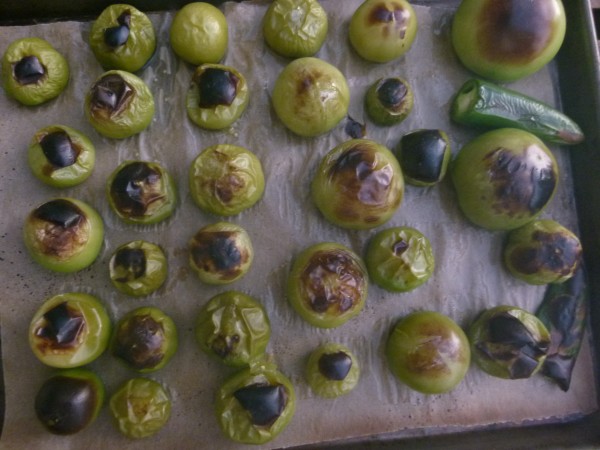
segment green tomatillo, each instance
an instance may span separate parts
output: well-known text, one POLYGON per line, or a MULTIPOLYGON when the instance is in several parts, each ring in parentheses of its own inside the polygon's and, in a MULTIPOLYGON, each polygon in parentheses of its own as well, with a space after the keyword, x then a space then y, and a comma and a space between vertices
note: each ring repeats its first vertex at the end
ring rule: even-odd
POLYGON ((306 364, 305 371, 305 376, 306 380, 313 392, 322 397, 327 398, 334 398, 348 393, 356 387, 360 377, 360 370, 358 362, 355 356, 347 346, 331 342, 317 347, 310 355, 306 364))

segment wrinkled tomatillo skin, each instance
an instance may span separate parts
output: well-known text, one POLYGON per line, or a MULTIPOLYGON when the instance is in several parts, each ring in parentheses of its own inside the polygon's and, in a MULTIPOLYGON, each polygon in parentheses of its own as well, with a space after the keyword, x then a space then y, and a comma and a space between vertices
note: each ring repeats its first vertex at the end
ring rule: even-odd
POLYGON ((536 285, 551 283, 561 283, 572 277, 582 262, 582 247, 579 238, 570 230, 553 220, 546 219, 533 221, 509 233, 508 237, 503 250, 503 257, 505 265, 512 275, 528 283, 536 285))
POLYGON ((69 435, 74 434, 84 429, 95 421, 103 405, 105 396, 105 388, 100 378, 94 373, 85 369, 69 369, 54 374, 44 382, 36 394, 34 406, 37 418, 51 433, 59 435, 69 435))
POLYGON ((520 379, 529 378, 541 369, 548 353, 551 341, 550 335, 543 322, 534 315, 520 308, 505 305, 501 305, 486 310, 481 313, 469 328, 469 336, 474 360, 480 368, 492 376, 508 379, 520 379))
POLYGON ((397 160, 390 150, 382 145, 368 139, 352 139, 335 147, 322 159, 311 185, 312 198, 318 208, 327 220, 340 227, 352 229, 369 229, 380 225, 388 221, 400 206, 404 192, 404 179, 397 160))
POLYGON ((124 161, 110 176, 107 183, 107 194, 110 205, 115 213, 127 223, 153 224, 164 220, 171 216, 176 206, 176 190, 174 181, 167 171, 158 163, 139 161, 124 161))
POLYGON ((94 83, 85 98, 85 113, 88 120, 98 133, 110 138, 121 139, 129 137, 139 133, 148 127, 154 115, 155 107, 153 95, 143 80, 135 75, 121 70, 111 70, 100 76, 94 83))
POLYGON ((407 0, 366 0, 360 5, 351 18, 349 28, 349 35, 350 43, 359 55, 369 61, 380 63, 388 62, 400 57, 410 49, 416 36, 418 26, 415 11, 407 0))
POLYGON ((323 134, 331 130, 347 115, 350 99, 350 92, 345 77, 336 67, 325 61, 312 57, 297 58, 287 65, 279 75, 275 83, 272 94, 272 103, 277 116, 289 130, 301 136, 312 137, 323 134))
POLYGON ((553 198, 558 182, 558 165, 552 153, 541 140, 530 133, 521 130, 505 128, 484 133, 465 145, 459 152, 451 166, 451 175, 458 197, 460 207, 469 220, 475 224, 484 228, 494 230, 508 230, 520 227, 540 215, 553 198))
POLYGON ((359 314, 363 308, 367 296, 368 280, 368 274, 363 262, 355 253, 341 244, 333 243, 320 243, 307 248, 296 257, 292 265, 287 282, 287 296, 291 304, 301 317, 314 326, 325 328, 338 327, 359 314))
POLYGON ((245 77, 234 68, 217 64, 204 64, 195 69, 186 98, 186 105, 188 116, 195 124, 204 129, 215 130, 225 129, 234 123, 245 111, 249 101, 249 91, 245 77))
POLYGON ((305 370, 305 376, 306 380, 313 392, 322 397, 327 398, 334 398, 348 393, 356 387, 360 377, 360 370, 358 362, 355 356, 348 347, 335 343, 327 343, 316 348, 310 355, 307 362, 305 370))
POLYGON ((45 268, 58 272, 75 272, 83 269, 92 264, 97 257, 102 247, 104 236, 104 226, 101 217, 93 208, 82 201, 70 198, 58 198, 49 201, 35 208, 27 217, 23 228, 24 243, 32 259, 45 268))
POLYGON ((246 366, 263 356, 270 339, 271 333, 270 321, 265 310, 257 300, 241 292, 233 291, 227 291, 213 297, 202 308, 197 319, 195 331, 196 337, 200 347, 203 351, 221 361, 228 366, 239 367, 246 366))
POLYGON ((454 17, 452 27, 452 42, 457 55, 465 66, 480 76, 497 81, 510 82, 530 75, 536 72, 553 59, 560 48, 564 39, 566 28, 566 17, 563 5, 561 0, 463 0, 454 17))
POLYGON ((178 345, 178 338, 175 324, 171 318, 158 308, 154 307, 141 307, 127 313, 119 322, 114 330, 111 341, 112 354, 125 363, 128 367, 141 373, 153 372, 162 368, 169 362, 176 352, 178 345))
POLYGON ((4 88, 6 93, 24 105, 33 106, 44 103, 58 96, 66 88, 70 75, 68 62, 50 43, 42 39, 33 37, 18 39, 10 43, 2 58, 2 77, 4 88))
POLYGON ((88 294, 72 292, 57 295, 46 300, 34 315, 29 328, 29 344, 34 354, 40 361, 49 366, 59 368, 74 368, 90 363, 102 354, 107 347, 111 331, 111 325, 109 317, 102 303, 96 298, 88 294))
POLYGON ((189 178, 190 190, 193 200, 203 211, 220 216, 233 216, 251 207, 262 198, 265 187, 265 180, 261 162, 255 154, 246 148, 229 144, 218 144, 205 149, 195 158, 190 167, 189 178))
POLYGON ((135 72, 143 68, 153 55, 156 48, 156 38, 153 25, 147 15, 130 5, 124 4, 114 4, 105 8, 93 24, 90 33, 90 46, 96 58, 106 70, 115 69, 131 72, 135 72))
POLYGON ((412 89, 406 80, 399 77, 391 77, 387 78, 381 78, 371 85, 365 96, 365 109, 371 120, 377 124, 383 126, 391 126, 402 122, 411 113, 414 103, 414 95, 412 89))
POLYGON ((109 273, 114 286, 120 291, 128 295, 135 296, 146 296, 159 289, 164 283, 168 275, 167 260, 162 248, 157 245, 143 240, 137 240, 119 246, 112 255, 109 265, 109 273))
POLYGON ((28 163, 34 175, 41 181, 53 187, 62 188, 75 186, 85 181, 91 174, 95 164, 95 148, 91 141, 83 134, 69 127, 62 125, 52 125, 38 130, 33 137, 28 150, 28 163))
POLYGON ((229 377, 221 386, 217 392, 215 403, 215 411, 219 425, 227 437, 237 442, 248 444, 261 444, 271 441, 285 429, 294 415, 296 406, 296 397, 293 385, 289 379, 275 367, 261 364, 257 364, 240 371, 229 377))
POLYGON ((224 222, 220 222, 202 227, 189 242, 190 255, 189 260, 191 266, 196 272, 201 281, 208 284, 217 285, 229 284, 243 277, 249 270, 254 258, 254 250, 249 236, 243 228, 235 224, 224 222))
POLYGON ((425 311, 419 311, 408 315, 397 322, 388 338, 386 346, 386 354, 391 371, 398 379, 417 391, 427 394, 438 394, 447 392, 453 389, 461 382, 469 368, 471 353, 467 337, 461 328, 450 318, 437 312, 425 311))

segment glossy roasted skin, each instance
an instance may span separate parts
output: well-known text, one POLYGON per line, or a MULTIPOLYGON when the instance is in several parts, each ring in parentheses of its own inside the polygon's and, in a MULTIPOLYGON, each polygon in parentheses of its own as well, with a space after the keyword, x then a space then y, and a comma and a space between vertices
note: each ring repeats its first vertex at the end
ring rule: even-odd
POLYGON ((350 99, 350 93, 347 82, 343 74, 336 67, 325 61, 314 57, 305 57, 294 60, 283 69, 276 80, 272 93, 272 103, 277 116, 289 130, 301 136, 312 137, 323 134, 331 130, 347 115, 350 99))
POLYGON ((105 391, 102 381, 94 372, 86 369, 70 369, 54 374, 43 383, 35 396, 34 407, 37 418, 51 433, 59 435, 68 435, 80 432, 95 421, 104 403, 105 391))
POLYGON ((202 227, 189 242, 190 255, 189 260, 191 266, 196 272, 200 280, 208 284, 219 285, 232 283, 245 275, 251 267, 254 257, 254 250, 249 236, 243 228, 236 224, 225 222, 220 222, 202 227))
POLYGON ((384 146, 368 139, 352 139, 341 144, 330 151, 322 160, 313 179, 311 186, 312 199, 327 220, 340 227, 352 229, 368 229, 381 225, 389 220, 400 206, 404 193, 404 179, 397 160, 390 150, 384 146))
POLYGON ((432 186, 440 182, 445 176, 452 155, 449 138, 444 131, 435 129, 419 129, 403 135, 394 153, 398 159, 406 182, 418 186, 432 186))
POLYGON ((289 379, 274 366, 262 364, 256 364, 231 376, 222 384, 217 393, 215 403, 215 410, 218 422, 225 435, 234 441, 246 444, 261 444, 271 441, 285 429, 294 415, 296 406, 296 397, 293 385, 289 379))
POLYGON ((388 363, 393 374, 401 381, 413 389, 426 394, 438 394, 448 392, 455 388, 463 379, 468 370, 471 358, 471 353, 467 337, 461 328, 449 317, 433 311, 420 311, 409 314, 397 322, 388 338, 386 345, 386 354, 388 363))
POLYGON ((70 70, 67 60, 48 42, 39 38, 31 37, 16 40, 10 43, 2 58, 2 77, 4 89, 6 93, 24 105, 33 106, 44 103, 58 96, 67 86, 70 76, 70 70))
POLYGON ((506 267, 512 275, 528 283, 536 285, 552 283, 560 283, 564 282, 573 276, 582 262, 583 252, 580 240, 573 232, 557 222, 550 219, 534 220, 517 229, 510 232, 503 248, 503 259, 506 267))
POLYGON ((365 0, 354 13, 349 24, 349 38, 353 48, 360 56, 369 61, 381 63, 388 62, 400 57, 409 51, 416 36, 418 26, 416 14, 410 3, 405 0, 365 0))
POLYGON ((294 258, 287 282, 287 297, 291 304, 301 317, 314 326, 324 328, 331 328, 340 326, 359 314, 363 308, 367 297, 368 283, 368 275, 363 262, 355 253, 341 244, 333 243, 320 243, 307 248, 294 258))
POLYGON ((566 16, 561 0, 463 0, 454 17, 452 25, 452 43, 458 57, 466 67, 482 77, 496 81, 509 82, 528 76, 538 71, 554 57, 562 45, 566 28, 566 16))
POLYGON ((484 310, 472 324, 469 328, 468 333, 474 360, 481 369, 493 376, 509 379, 518 379, 529 378, 540 370, 546 358, 550 345, 550 335, 544 324, 534 315, 518 307, 503 305, 484 310))
POLYGON ((143 68, 154 54, 156 47, 156 38, 153 25, 148 16, 131 5, 123 4, 113 4, 104 9, 92 26, 90 34, 90 46, 96 58, 105 70, 116 69, 131 72, 135 72, 143 68))
POLYGON ((305 376, 306 380, 313 392, 322 397, 327 398, 333 398, 347 394, 355 388, 360 378, 360 368, 357 360, 355 356, 348 347, 335 343, 328 343, 320 346, 313 350, 308 358, 305 369, 305 376))
POLYGON ((267 44, 273 50, 280 55, 292 58, 312 56, 319 51, 326 37, 328 29, 328 21, 326 12, 317 0, 275 0, 269 6, 263 19, 263 35, 267 44))
POLYGON ((203 150, 192 163, 189 174, 190 191, 194 201, 203 211, 220 216, 233 216, 251 207, 262 198, 265 188, 265 180, 261 162, 254 153, 244 147, 228 144, 218 144, 203 150))
POLYGON ((75 272, 86 268, 95 261, 102 247, 104 236, 104 227, 102 219, 92 207, 81 201, 70 198, 58 198, 49 201, 35 208, 28 216, 23 227, 23 236, 25 245, 32 259, 43 267, 56 272, 75 272))
POLYGON ((539 216, 551 201, 557 188, 559 173, 558 165, 552 153, 540 139, 528 132, 517 129, 505 128, 484 133, 468 143, 461 149, 451 165, 451 175, 457 194, 460 207, 470 221, 484 228, 494 230, 508 230, 518 228, 539 216))
POLYGON ((40 361, 49 366, 59 368, 74 368, 90 363, 100 356, 107 347, 111 332, 111 322, 104 306, 97 298, 85 293, 72 292, 57 295, 46 300, 37 311, 31 321, 29 329, 29 342, 31 350, 40 361))
POLYGON ((151 224, 165 220, 172 215, 177 201, 175 183, 167 171, 158 163, 142 161, 125 161, 110 175, 107 184, 107 194, 110 206, 119 217, 128 223, 151 224))
POLYGON ((197 319, 195 331, 196 337, 200 347, 203 351, 230 366, 237 367, 243 367, 251 364, 263 356, 270 339, 271 333, 270 321, 265 310, 257 300, 243 293, 235 291, 228 291, 217 295, 209 300, 202 308, 197 319))
POLYGON ((365 108, 368 115, 372 121, 381 126, 391 126, 402 122, 411 113, 414 103, 414 95, 412 89, 406 80, 399 77, 392 77, 388 78, 381 78, 371 85, 365 96, 365 108))
POLYGON ((142 307, 131 311, 124 316, 115 327, 111 342, 111 353, 125 363, 128 367, 141 373, 153 372, 165 367, 174 355, 178 347, 178 337, 175 324, 171 318, 158 308, 154 307, 142 307))
POLYGON ((85 97, 85 113, 88 120, 98 133, 110 138, 123 139, 139 133, 148 127, 154 115, 155 109, 154 98, 148 87, 142 79, 131 73, 120 70, 112 70, 105 73, 95 80, 85 97))

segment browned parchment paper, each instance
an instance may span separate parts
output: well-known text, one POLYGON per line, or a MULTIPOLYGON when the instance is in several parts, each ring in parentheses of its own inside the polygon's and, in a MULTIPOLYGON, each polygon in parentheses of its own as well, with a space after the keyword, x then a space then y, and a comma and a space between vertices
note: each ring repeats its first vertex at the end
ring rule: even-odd
MULTIPOLYGON (((138 136, 119 141, 100 137, 84 119, 82 101, 93 80, 103 72, 87 45, 90 23, 66 22, 0 29, 0 52, 18 37, 35 36, 47 39, 68 58, 72 72, 71 84, 59 98, 40 107, 26 108, 0 94, 0 205, 0 263, 3 292, 0 302, 3 362, 7 396, 5 425, 0 447, 12 449, 186 448, 242 448, 222 437, 211 408, 216 387, 231 372, 199 351, 193 333, 196 313, 211 296, 228 289, 241 290, 262 300, 270 316, 274 333, 268 351, 272 358, 295 383, 298 398, 296 414, 289 427, 266 447, 282 447, 357 436, 480 426, 493 423, 535 421, 587 413, 597 408, 589 346, 584 344, 569 393, 565 393, 540 376, 518 382, 492 378, 473 366, 460 386, 448 394, 428 396, 413 392, 392 378, 383 358, 383 343, 394 321, 413 310, 438 310, 465 326, 483 308, 508 303, 534 311, 543 297, 544 287, 531 287, 510 277, 499 264, 503 235, 471 227, 460 214, 449 179, 432 188, 407 187, 404 202, 389 224, 418 227, 432 242, 438 267, 427 284, 407 294, 390 294, 372 285, 365 310, 355 319, 337 329, 321 330, 306 324, 295 314, 284 297, 284 285, 291 258, 306 246, 321 241, 337 241, 362 254, 367 241, 377 230, 356 232, 341 230, 325 222, 309 199, 309 182, 322 155, 347 138, 341 125, 327 135, 311 139, 295 137, 279 123, 270 106, 270 95, 276 76, 288 61, 266 49, 259 26, 267 4, 261 3, 224 4, 230 28, 230 46, 224 62, 245 74, 251 91, 250 108, 229 131, 202 132, 187 119, 184 100, 193 68, 179 61, 170 50, 167 36, 173 13, 151 14, 160 42, 154 61, 141 74, 154 94, 157 107, 152 125, 138 136), (39 363, 28 348, 27 331, 31 316, 45 298, 66 291, 86 291, 103 299, 114 321, 136 306, 156 305, 174 318, 180 334, 180 349, 168 367, 150 376, 164 384, 173 398, 173 415, 167 426, 155 436, 138 442, 126 439, 113 427, 106 407, 94 425, 73 437, 53 437, 35 419, 32 402, 39 386, 52 370, 39 363), (186 243, 198 228, 221 219, 200 212, 191 200, 187 185, 188 166, 201 150, 217 142, 244 145, 260 157, 266 174, 266 193, 256 206, 230 220, 247 228, 256 249, 255 262, 247 276, 230 286, 217 288, 203 285, 188 268, 186 243), (73 275, 53 274, 38 267, 29 259, 21 240, 22 223, 29 210, 51 198, 67 194, 95 205, 106 222, 105 246, 98 260, 88 269, 73 275), (161 162, 177 180, 180 202, 173 218, 156 226, 142 227, 123 224, 110 210, 104 193, 107 176, 126 158, 161 162), (35 130, 57 122, 86 132, 97 148, 97 166, 91 178, 81 186, 61 191, 44 186, 29 173, 25 152, 35 130), (139 237, 161 244, 169 260, 169 279, 163 289, 143 300, 128 298, 113 289, 108 276, 108 259, 118 245, 139 237), (333 401, 316 398, 301 378, 305 358, 314 347, 326 341, 342 342, 357 352, 363 373, 356 391, 333 401)), ((387 64, 366 63, 351 50, 347 38, 348 21, 360 0, 322 1, 329 14, 330 30, 325 44, 317 56, 335 64, 347 77, 352 96, 350 114, 359 121, 365 120, 362 104, 365 89, 381 76, 400 75, 409 80, 415 92, 415 108, 407 120, 395 128, 379 128, 367 122, 368 137, 394 147, 404 133, 419 128, 439 128, 449 132, 455 152, 476 133, 451 124, 448 117, 449 98, 470 75, 460 66, 451 49, 449 31, 452 10, 441 1, 430 6, 415 6, 420 26, 414 46, 405 57, 387 64)), ((561 167, 560 189, 545 215, 573 228, 577 228, 566 149, 552 147, 561 167)), ((556 105, 553 66, 510 86, 556 105)), ((106 354, 90 366, 104 379, 109 394, 133 373, 106 354)))

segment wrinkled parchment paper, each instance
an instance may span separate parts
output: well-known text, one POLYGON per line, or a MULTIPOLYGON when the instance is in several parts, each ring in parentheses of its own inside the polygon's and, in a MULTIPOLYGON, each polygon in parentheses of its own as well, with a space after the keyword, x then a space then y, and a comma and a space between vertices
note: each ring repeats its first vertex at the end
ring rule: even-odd
MULTIPOLYGON (((583 345, 569 393, 538 375, 529 380, 511 381, 492 378, 473 366, 462 383, 451 393, 428 396, 414 392, 394 379, 385 364, 382 348, 391 326, 399 318, 415 310, 434 310, 448 315, 465 327, 482 308, 509 303, 535 312, 543 296, 544 287, 532 287, 510 277, 499 264, 503 235, 471 227, 460 213, 449 179, 432 188, 407 187, 404 202, 389 224, 372 231, 344 231, 325 222, 309 199, 309 183, 322 155, 347 138, 343 123, 326 136, 310 139, 297 137, 285 130, 272 111, 269 98, 276 76, 288 61, 273 54, 263 43, 260 25, 266 4, 224 4, 230 30, 229 50, 224 62, 245 74, 251 91, 250 107, 230 131, 204 132, 187 120, 184 100, 193 69, 174 56, 167 42, 172 13, 152 14, 160 44, 153 62, 141 73, 156 98, 156 115, 150 127, 140 135, 120 141, 103 138, 92 129, 83 116, 83 99, 93 80, 103 72, 87 45, 90 23, 70 22, 0 28, 1 52, 16 38, 30 36, 44 37, 68 58, 72 72, 70 84, 60 97, 43 106, 26 108, 0 94, 0 203, 0 264, 3 290, 0 306, 6 398, 6 417, 0 448, 96 449, 101 448, 243 448, 221 436, 212 409, 214 391, 232 370, 205 356, 196 345, 193 330, 198 309, 214 295, 228 289, 241 290, 261 300, 270 315, 273 331, 268 353, 295 384, 298 398, 296 414, 289 427, 266 447, 281 447, 368 435, 422 433, 487 425, 567 418, 597 409, 589 345, 583 345), (34 357, 28 346, 27 331, 32 314, 47 297, 67 291, 86 291, 103 300, 115 322, 127 311, 143 305, 159 306, 177 322, 181 348, 167 367, 149 376, 165 385, 173 400, 172 419, 159 434, 141 441, 128 441, 113 427, 107 407, 91 427, 72 437, 55 437, 46 432, 34 417, 33 398, 43 380, 53 372, 34 357), (284 284, 292 257, 310 244, 325 241, 341 242, 363 255, 368 239, 378 230, 393 225, 414 226, 430 238, 436 258, 436 271, 427 284, 407 294, 391 294, 371 285, 365 310, 356 318, 335 330, 313 328, 298 317, 284 298, 284 284), (267 180, 264 198, 252 208, 231 219, 248 230, 256 250, 255 263, 246 277, 227 287, 204 286, 188 268, 186 244, 198 228, 221 219, 203 213, 192 203, 187 184, 188 167, 201 150, 216 143, 238 144, 253 150, 262 161, 267 180), (53 274, 35 265, 27 255, 21 239, 22 224, 30 209, 51 198, 65 195, 85 200, 98 209, 106 223, 105 245, 99 258, 90 268, 73 275, 53 274), (146 227, 125 225, 109 209, 104 187, 109 174, 125 159, 141 159, 162 163, 177 180, 180 201, 174 216, 165 223, 146 227), (87 133, 97 148, 97 166, 91 178, 82 185, 62 192, 43 185, 34 178, 26 164, 26 147, 37 129, 57 122, 87 133), (169 277, 165 286, 146 299, 133 299, 116 292, 108 277, 108 260, 117 246, 135 238, 160 243, 169 258, 169 277), (346 344, 358 354, 363 376, 354 392, 332 401, 315 397, 304 382, 302 372, 307 355, 316 345, 331 340, 346 344)), ((452 9, 442 3, 416 7, 420 29, 410 53, 388 65, 363 62, 350 48, 347 38, 348 21, 360 0, 322 1, 328 11, 330 30, 325 44, 317 56, 335 64, 347 77, 352 96, 349 115, 362 122, 366 120, 362 105, 365 89, 381 76, 400 75, 407 79, 415 91, 415 108, 405 122, 393 128, 379 128, 367 121, 367 137, 394 147, 404 133, 419 128, 441 128, 450 134, 454 152, 477 133, 449 123, 448 109, 451 96, 469 76, 451 51, 449 31, 452 9)), ((561 167, 560 189, 544 216, 555 219, 577 229, 566 150, 552 147, 561 167)), ((511 87, 556 105, 553 65, 511 87)), ((106 383, 108 395, 134 374, 107 353, 91 365, 106 383)))

